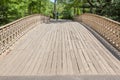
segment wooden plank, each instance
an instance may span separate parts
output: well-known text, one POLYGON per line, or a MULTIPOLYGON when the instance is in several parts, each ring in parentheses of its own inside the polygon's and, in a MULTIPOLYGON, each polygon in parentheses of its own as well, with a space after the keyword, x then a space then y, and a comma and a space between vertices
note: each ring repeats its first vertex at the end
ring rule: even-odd
MULTIPOLYGON (((66 51, 67 65, 67 75, 69 72, 69 75, 73 75, 74 74, 72 62, 71 54, 70 47, 71 49, 72 45, 70 45, 70 40, 69 33, 69 29, 70 28, 66 27, 66 34, 63 35, 66 35, 66 43, 65 41, 66 45, 65 43, 66 47, 66 51)), ((65 26, 64 24, 64 28, 66 26, 69 26, 68 22, 65 26)))
POLYGON ((62 47, 63 59, 63 74, 62 72, 63 75, 67 74, 67 68, 68 70, 67 65, 68 67, 67 62, 67 56, 66 52, 68 51, 66 51, 67 45, 66 47, 67 43, 67 37, 65 36, 68 36, 64 34, 66 34, 66 29, 67 31, 66 27, 63 26, 62 29, 62 47))
POLYGON ((39 69, 38 74, 44 75, 45 72, 44 71, 46 66, 47 60, 49 56, 50 43, 52 41, 48 40, 50 39, 52 35, 51 36, 51 31, 50 31, 45 35, 47 35, 46 39, 46 43, 44 43, 44 47, 45 47, 43 58, 41 62, 40 68, 39 69))
MULTIPOLYGON (((77 26, 79 29, 79 26, 75 24, 73 26, 73 27, 75 31, 76 35, 73 36, 76 36, 75 44, 76 42, 75 46, 76 44, 76 51, 79 53, 80 51, 80 54, 82 54, 83 53, 80 45, 81 41, 78 40, 80 40, 79 37, 80 36, 81 37, 81 35, 79 35, 79 34, 77 30, 80 30, 74 27, 75 26, 77 26), (80 43, 79 44, 79 42, 80 42, 80 43), (81 50, 79 50, 79 49, 80 49, 81 50)), ((91 75, 93 73, 94 74, 98 73, 97 72, 91 60, 89 55, 89 54, 87 54, 89 57, 88 56, 89 61, 89 65, 91 70, 91 75)), ((83 68, 84 68, 84 65, 81 59, 80 60, 80 56, 79 58, 78 56, 79 56, 79 54, 77 56, 77 53, 76 56, 78 60, 80 68, 81 73, 84 74, 84 72, 85 72, 83 68), (80 65, 80 63, 81 63, 81 64, 80 65)), ((87 46, 87 45, 86 44, 86 46, 87 46)), ((92 54, 90 54, 90 55, 91 55, 92 54)))
POLYGON ((5 75, 3 76, 12 75, 18 75, 16 76, 29 75, 45 76, 54 75, 115 75, 120 74, 120 62, 103 46, 87 29, 83 26, 76 22, 68 21, 64 22, 60 22, 47 24, 38 24, 35 28, 30 31, 17 42, 12 49, 12 51, 6 56, 2 59, 0 61, 0 76, 5 75))

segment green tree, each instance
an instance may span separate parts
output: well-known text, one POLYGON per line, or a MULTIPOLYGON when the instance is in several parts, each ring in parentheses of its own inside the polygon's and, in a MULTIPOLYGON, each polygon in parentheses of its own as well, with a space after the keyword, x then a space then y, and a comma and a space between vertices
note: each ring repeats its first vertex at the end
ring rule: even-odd
POLYGON ((40 13, 38 14, 48 15, 48 16, 52 14, 53 7, 53 3, 49 0, 1 0, 0 3, 0 25, 2 25, 15 20, 19 18, 23 17, 27 15, 33 14, 37 14, 40 13))
POLYGON ((8 21, 8 11, 9 5, 8 7, 9 0, 4 0, 0 1, 0 26, 2 24, 6 24, 8 21))

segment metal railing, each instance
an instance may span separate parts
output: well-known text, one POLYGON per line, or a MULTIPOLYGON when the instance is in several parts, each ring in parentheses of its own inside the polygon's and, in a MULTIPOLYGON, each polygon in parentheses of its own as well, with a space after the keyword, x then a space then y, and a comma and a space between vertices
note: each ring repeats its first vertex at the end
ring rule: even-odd
POLYGON ((85 13, 87 14, 84 14, 80 16, 76 16, 75 19, 77 21, 83 22, 84 23, 88 25, 93 29, 96 31, 102 36, 115 47, 120 51, 120 23, 110 19, 97 15, 93 14, 85 13))
POLYGON ((48 20, 49 18, 42 15, 36 14, 35 15, 31 15, 17 20, 6 25, 0 27, 0 54, 4 53, 4 52, 10 48, 19 38, 29 30, 34 27, 35 27, 35 24, 39 23, 48 22, 48 20))

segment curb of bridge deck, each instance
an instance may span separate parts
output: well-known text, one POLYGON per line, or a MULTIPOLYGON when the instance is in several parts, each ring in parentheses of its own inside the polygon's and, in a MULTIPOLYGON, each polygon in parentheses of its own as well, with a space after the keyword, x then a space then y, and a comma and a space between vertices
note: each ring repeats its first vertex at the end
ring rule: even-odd
POLYGON ((82 22, 78 22, 81 24, 87 29, 100 41, 112 54, 114 56, 120 61, 120 52, 114 47, 106 40, 98 33, 95 31, 88 25, 82 22))

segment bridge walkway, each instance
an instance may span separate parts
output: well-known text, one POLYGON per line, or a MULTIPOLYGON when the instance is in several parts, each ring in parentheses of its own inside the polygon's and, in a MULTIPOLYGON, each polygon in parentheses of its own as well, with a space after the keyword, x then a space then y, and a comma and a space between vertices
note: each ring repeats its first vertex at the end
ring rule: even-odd
POLYGON ((33 75, 38 76, 45 76, 64 75, 71 75, 75 76, 84 75, 119 75, 120 73, 120 61, 115 58, 110 51, 105 48, 103 44, 100 43, 98 39, 97 39, 83 26, 79 23, 78 22, 66 21, 63 21, 59 22, 51 22, 47 24, 43 23, 44 24, 39 24, 28 32, 15 43, 13 47, 10 47, 11 51, 9 52, 5 55, 1 56, 0 61, 0 76, 29 76, 33 75))

